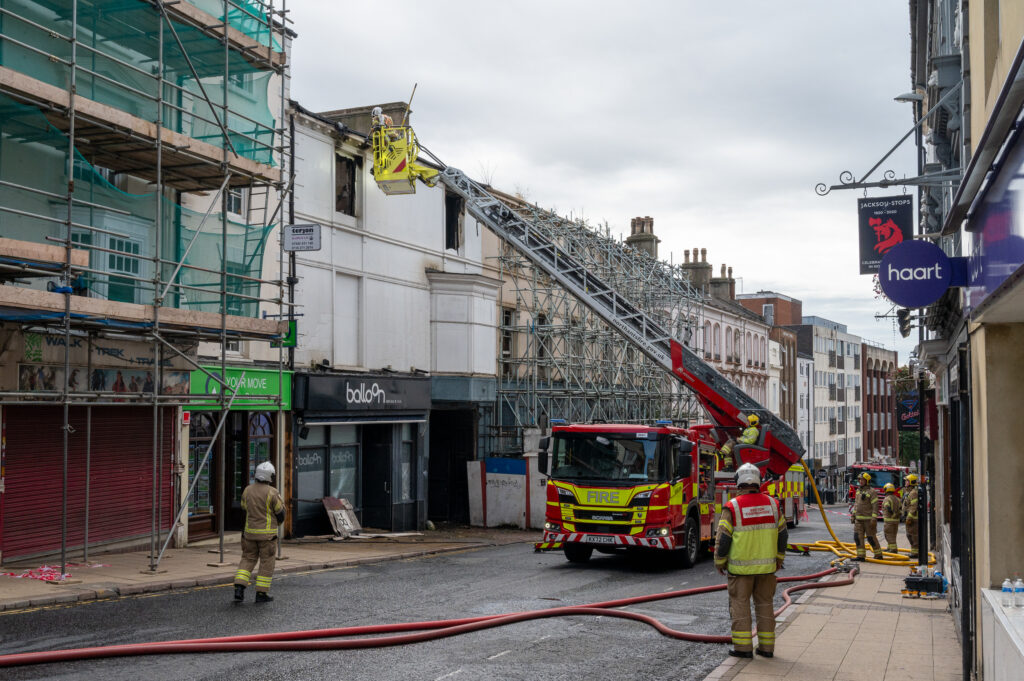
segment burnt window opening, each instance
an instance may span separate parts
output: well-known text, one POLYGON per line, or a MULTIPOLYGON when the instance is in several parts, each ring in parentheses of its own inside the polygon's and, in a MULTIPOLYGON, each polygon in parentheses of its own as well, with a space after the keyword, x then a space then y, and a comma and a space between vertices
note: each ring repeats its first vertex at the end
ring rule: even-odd
POLYGON ((463 243, 463 227, 464 201, 462 197, 456 194, 446 192, 445 197, 445 249, 458 251, 463 243))
POLYGON ((355 217, 356 213, 356 169, 359 164, 356 159, 338 155, 336 157, 335 182, 336 204, 335 211, 341 213, 355 217))

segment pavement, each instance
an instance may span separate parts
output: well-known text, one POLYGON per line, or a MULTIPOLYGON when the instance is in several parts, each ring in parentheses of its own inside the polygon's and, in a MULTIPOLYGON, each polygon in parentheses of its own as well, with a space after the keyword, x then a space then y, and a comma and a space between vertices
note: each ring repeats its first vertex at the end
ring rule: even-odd
MULTIPOLYGON (((0 565, 0 612, 21 611, 61 604, 203 586, 228 585, 232 583, 240 556, 240 536, 238 532, 225 534, 223 562, 217 538, 166 551, 156 569, 151 570, 150 550, 103 554, 91 552, 88 563, 82 562, 82 553, 67 553, 66 579, 51 579, 60 575, 60 559, 0 565)), ((460 528, 429 531, 332 541, 330 537, 315 537, 283 541, 274 575, 348 566, 516 543, 534 543, 540 535, 537 530, 460 528)))
MULTIPOLYGON (((946 599, 904 598, 901 593, 908 567, 856 562, 861 571, 850 585, 806 591, 778 619, 774 658, 739 659, 730 657, 706 677, 705 681, 888 681, 958 681, 963 680, 961 650, 946 599)), ((845 574, 835 574, 824 580, 848 578, 845 574)))

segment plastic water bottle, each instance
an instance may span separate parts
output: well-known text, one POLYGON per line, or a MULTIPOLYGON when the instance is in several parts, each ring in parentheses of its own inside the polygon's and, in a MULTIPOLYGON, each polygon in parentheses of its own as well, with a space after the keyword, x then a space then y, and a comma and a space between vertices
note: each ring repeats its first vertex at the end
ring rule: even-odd
POLYGON ((1014 593, 1013 606, 1019 608, 1024 607, 1024 581, 1018 576, 1013 585, 1014 587, 1014 593))
POLYGON ((1013 587, 1009 578, 1006 578, 1002 584, 1001 592, 1002 606, 1005 607, 1012 607, 1013 603, 1013 587))

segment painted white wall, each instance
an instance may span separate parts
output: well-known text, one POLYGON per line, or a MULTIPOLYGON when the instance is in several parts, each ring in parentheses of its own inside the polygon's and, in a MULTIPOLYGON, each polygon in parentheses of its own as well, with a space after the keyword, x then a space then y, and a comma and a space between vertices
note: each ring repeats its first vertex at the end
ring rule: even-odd
POLYGON ((296 289, 299 334, 295 367, 302 368, 327 360, 333 368, 373 370, 389 367, 396 371, 427 370, 442 373, 494 375, 496 363, 496 290, 476 284, 434 291, 427 271, 481 278, 481 230, 470 216, 464 216, 463 242, 458 250, 445 250, 445 191, 443 185, 432 188, 419 184, 415 195, 385 196, 372 179, 370 153, 323 121, 297 113, 295 132, 295 223, 316 223, 322 225, 322 250, 296 254, 298 283, 296 289), (335 155, 339 153, 355 158, 362 155, 362 168, 357 174, 355 218, 335 211, 335 155))

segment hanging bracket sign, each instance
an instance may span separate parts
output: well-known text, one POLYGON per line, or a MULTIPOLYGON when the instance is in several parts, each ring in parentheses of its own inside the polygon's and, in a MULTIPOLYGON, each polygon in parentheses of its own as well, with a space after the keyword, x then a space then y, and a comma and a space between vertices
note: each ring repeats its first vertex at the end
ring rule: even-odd
POLYGON ((939 246, 927 241, 917 240, 902 242, 888 251, 881 260, 878 275, 882 290, 889 299, 905 308, 916 308, 925 307, 940 299, 949 287, 966 286, 966 258, 947 256, 939 246))
POLYGON ((284 250, 289 252, 304 251, 317 251, 321 250, 321 225, 313 223, 311 224, 304 224, 286 225, 284 228, 284 250))

